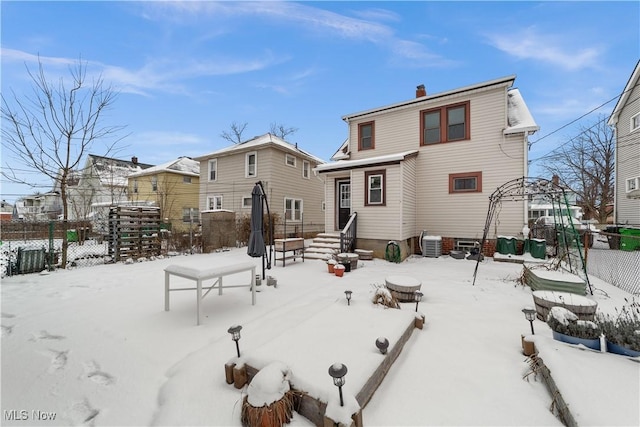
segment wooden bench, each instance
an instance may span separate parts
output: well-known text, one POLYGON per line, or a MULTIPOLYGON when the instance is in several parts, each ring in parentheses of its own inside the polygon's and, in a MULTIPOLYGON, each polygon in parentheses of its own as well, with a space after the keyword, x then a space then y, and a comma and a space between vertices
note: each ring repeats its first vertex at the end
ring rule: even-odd
POLYGON ((222 288, 246 287, 250 287, 252 294, 252 305, 255 305, 256 293, 256 277, 255 273, 256 267, 254 263, 247 262, 231 265, 205 269, 200 269, 191 267, 176 265, 170 265, 165 268, 165 311, 169 311, 170 303, 170 292, 182 290, 196 290, 197 325, 200 325, 201 315, 201 300, 205 298, 212 289, 217 287, 219 295, 222 295, 222 288), (234 274, 245 272, 248 271, 252 274, 249 285, 239 285, 223 286, 223 277, 234 274), (196 281, 196 288, 170 288, 170 276, 172 275, 196 281), (210 279, 216 279, 211 286, 205 287, 206 293, 202 294, 203 287, 202 282, 210 279))

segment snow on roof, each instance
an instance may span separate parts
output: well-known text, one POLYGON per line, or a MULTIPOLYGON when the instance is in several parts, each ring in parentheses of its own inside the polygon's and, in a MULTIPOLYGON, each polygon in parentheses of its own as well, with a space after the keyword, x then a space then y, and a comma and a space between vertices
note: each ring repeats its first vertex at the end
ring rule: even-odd
POLYGON ((200 164, 199 162, 188 157, 180 157, 180 158, 155 166, 130 174, 129 177, 135 177, 166 172, 174 173, 191 176, 199 176, 200 172, 200 164))
POLYGON ((304 156, 314 161, 319 164, 325 163, 325 161, 299 148, 297 144, 292 144, 270 133, 268 133, 255 137, 251 139, 213 152, 202 156, 195 157, 195 159, 199 161, 208 159, 208 158, 232 154, 238 152, 248 151, 252 149, 256 149, 270 145, 274 145, 286 151, 291 151, 304 156))
POLYGON ((514 75, 504 77, 451 90, 409 100, 385 106, 359 112, 343 116, 342 119, 347 122, 352 119, 362 116, 370 114, 398 108, 410 106, 416 103, 426 103, 432 100, 455 94, 479 89, 490 86, 501 85, 508 84, 506 85, 511 86, 515 80, 516 76, 514 75))
POLYGON ((508 126, 504 131, 504 135, 525 132, 530 132, 532 133, 539 130, 539 126, 537 125, 530 112, 520 92, 517 88, 511 88, 507 94, 507 110, 508 126))
POLYGON ((345 160, 349 159, 350 153, 350 142, 348 137, 332 156, 331 156, 330 160, 332 161, 345 160))
POLYGON ((111 158, 89 154, 87 159, 88 163, 98 175, 101 185, 110 186, 123 187, 127 187, 127 179, 130 174, 138 172, 153 166, 136 162, 111 158))
POLYGON ((315 169, 319 172, 325 172, 343 169, 349 169, 360 166, 365 166, 386 163, 396 163, 406 159, 407 157, 418 154, 418 150, 412 150, 403 152, 387 155, 355 160, 340 160, 335 162, 318 165, 315 169))

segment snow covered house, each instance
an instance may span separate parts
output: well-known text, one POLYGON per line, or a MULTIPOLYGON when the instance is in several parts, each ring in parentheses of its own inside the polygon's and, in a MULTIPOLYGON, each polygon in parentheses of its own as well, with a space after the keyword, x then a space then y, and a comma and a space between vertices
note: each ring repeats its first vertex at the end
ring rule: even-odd
POLYGON ((137 157, 132 157, 130 161, 89 154, 82 169, 74 173, 73 185, 69 186, 68 191, 70 205, 69 214, 69 220, 91 220, 95 231, 105 233, 107 232, 107 223, 109 207, 118 205, 122 203, 128 203, 128 175, 152 167, 152 165, 139 163, 137 157))
POLYGON ((51 191, 46 193, 40 193, 22 197, 15 202, 12 215, 13 219, 29 221, 40 221, 57 220, 62 211, 60 193, 56 191, 51 191))
POLYGON ((616 142, 615 186, 614 222, 618 224, 624 224, 640 226, 640 103, 638 99, 640 95, 640 61, 638 61, 608 121, 609 126, 614 127, 616 142))
POLYGON ((180 157, 180 158, 130 174, 128 178, 128 200, 136 205, 145 203, 159 207, 161 217, 165 223, 170 223, 173 231, 185 231, 199 219, 198 204, 199 195, 200 163, 188 157, 180 157))
POLYGON ((200 163, 200 198, 199 205, 202 211, 223 209, 235 212, 236 216, 249 215, 251 211, 251 194, 256 182, 261 181, 264 187, 271 213, 276 213, 281 219, 286 217, 287 227, 287 234, 300 230, 304 219, 304 231, 324 231, 324 183, 312 170, 325 161, 274 135, 268 133, 196 158, 200 163))
MULTIPOLYGON (((513 87, 515 76, 509 76, 427 96, 424 85, 417 86, 415 99, 342 116, 349 129, 348 138, 335 153, 330 162, 316 167, 319 174, 325 177, 326 210, 325 221, 327 233, 343 230, 352 213, 356 213, 357 225, 356 248, 373 250, 375 256, 384 257, 390 240, 400 247, 402 257, 418 252, 419 236, 424 232, 442 237, 442 250, 467 249, 482 238, 490 194, 500 186, 511 180, 527 176, 527 162, 528 136, 539 129, 529 111, 519 90, 513 87)), ((492 230, 493 245, 498 234, 519 235, 527 221, 528 215, 525 201, 503 204, 498 216, 499 226, 492 230)))

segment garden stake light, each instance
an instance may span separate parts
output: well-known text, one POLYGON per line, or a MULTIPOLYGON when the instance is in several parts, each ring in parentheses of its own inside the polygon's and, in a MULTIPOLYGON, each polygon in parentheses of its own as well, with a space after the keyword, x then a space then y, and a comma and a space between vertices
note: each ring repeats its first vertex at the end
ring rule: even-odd
POLYGON ((533 324, 534 319, 535 321, 536 310, 530 307, 526 307, 522 309, 523 314, 524 313, 525 317, 530 323, 531 329, 531 333, 535 335, 533 324))
POLYGON ((421 300, 423 296, 423 293, 419 291, 415 291, 414 294, 414 299, 416 302, 416 308, 415 310, 417 313, 418 309, 418 305, 421 300))
POLYGON ((348 304, 349 306, 350 304, 350 300, 352 295, 352 291, 348 290, 346 290, 345 293, 348 304))
POLYGON ((240 357, 239 343, 238 342, 241 336, 240 335, 240 331, 243 327, 239 325, 234 325, 229 328, 228 331, 232 336, 232 340, 235 341, 237 353, 237 357, 240 357))
POLYGON ((335 363, 331 365, 328 371, 329 375, 333 378, 334 385, 338 386, 339 392, 340 402, 340 406, 344 406, 342 390, 342 386, 344 385, 345 381, 344 377, 347 372, 347 368, 344 364, 340 363, 335 363))
POLYGON ((388 339, 384 337, 378 337, 376 341, 376 346, 382 354, 386 354, 388 349, 389 343, 388 339))

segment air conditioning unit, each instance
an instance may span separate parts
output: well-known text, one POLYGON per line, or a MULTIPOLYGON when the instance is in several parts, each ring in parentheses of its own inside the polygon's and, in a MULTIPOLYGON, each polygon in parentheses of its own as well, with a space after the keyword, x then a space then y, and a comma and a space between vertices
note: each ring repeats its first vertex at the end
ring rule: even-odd
POLYGON ((427 257, 439 257, 442 253, 442 240, 441 236, 426 236, 426 235, 422 237, 422 256, 427 257))

